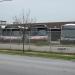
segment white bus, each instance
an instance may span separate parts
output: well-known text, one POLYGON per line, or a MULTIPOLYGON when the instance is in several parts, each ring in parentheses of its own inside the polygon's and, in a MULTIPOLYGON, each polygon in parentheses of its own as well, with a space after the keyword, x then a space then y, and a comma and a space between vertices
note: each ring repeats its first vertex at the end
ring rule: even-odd
POLYGON ((68 43, 66 42, 70 42, 75 43, 75 24, 66 24, 62 26, 61 29, 61 42, 68 43))

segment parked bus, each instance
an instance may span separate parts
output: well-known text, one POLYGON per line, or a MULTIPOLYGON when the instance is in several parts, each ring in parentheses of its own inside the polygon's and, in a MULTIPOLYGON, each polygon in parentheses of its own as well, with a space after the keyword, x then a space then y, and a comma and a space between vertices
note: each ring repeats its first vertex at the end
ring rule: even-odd
POLYGON ((44 24, 40 25, 36 25, 31 27, 30 39, 33 40, 47 40, 48 38, 48 30, 47 25, 42 25, 44 24))
POLYGON ((69 44, 70 43, 75 43, 75 24, 66 24, 62 26, 61 29, 61 43, 65 43, 63 44, 67 43, 69 44))
POLYGON ((8 27, 10 26, 2 26, 2 29, 0 37, 0 43, 1 41, 4 42, 10 42, 10 40, 13 42, 19 42, 17 41, 22 40, 22 29, 21 29, 17 26, 13 27, 15 26, 11 27, 12 26, 8 27))

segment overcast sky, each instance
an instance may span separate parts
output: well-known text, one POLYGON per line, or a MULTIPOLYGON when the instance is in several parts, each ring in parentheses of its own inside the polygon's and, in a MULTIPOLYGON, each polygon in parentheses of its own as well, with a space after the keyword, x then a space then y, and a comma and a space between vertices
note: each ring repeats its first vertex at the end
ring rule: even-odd
POLYGON ((75 21, 75 0, 14 0, 9 2, 4 1, 6 2, 1 2, 0 5, 0 20, 3 20, 12 21, 14 16, 21 16, 23 11, 23 9, 25 13, 30 10, 31 14, 32 19, 33 18, 36 18, 37 20, 37 22, 48 22, 63 21, 75 21))

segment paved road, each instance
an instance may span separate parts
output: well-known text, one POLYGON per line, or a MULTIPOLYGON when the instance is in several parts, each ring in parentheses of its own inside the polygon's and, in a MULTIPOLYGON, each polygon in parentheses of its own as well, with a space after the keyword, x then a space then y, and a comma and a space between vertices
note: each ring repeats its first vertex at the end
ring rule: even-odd
POLYGON ((0 54, 0 75, 75 75, 75 62, 69 61, 56 60, 50 59, 41 58, 33 57, 22 56, 18 56, 14 55, 15 56, 9 55, 0 54))

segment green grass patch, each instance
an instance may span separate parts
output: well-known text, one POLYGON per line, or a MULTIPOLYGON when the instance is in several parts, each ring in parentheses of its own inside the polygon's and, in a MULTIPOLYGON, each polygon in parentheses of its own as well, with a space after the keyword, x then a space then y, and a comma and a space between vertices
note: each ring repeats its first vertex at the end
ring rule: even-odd
POLYGON ((21 55, 25 56, 23 55, 28 56, 34 56, 47 58, 60 59, 68 60, 72 60, 75 61, 75 54, 66 54, 68 53, 64 54, 66 53, 61 53, 49 52, 45 52, 37 51, 29 50, 25 50, 24 52, 20 50, 0 50, 0 54, 1 53, 5 54, 4 53, 6 54, 17 55, 21 55))

